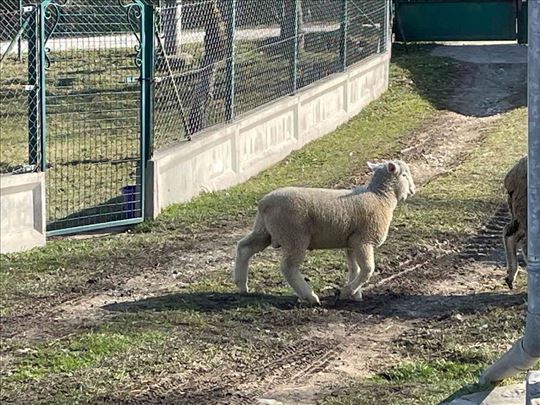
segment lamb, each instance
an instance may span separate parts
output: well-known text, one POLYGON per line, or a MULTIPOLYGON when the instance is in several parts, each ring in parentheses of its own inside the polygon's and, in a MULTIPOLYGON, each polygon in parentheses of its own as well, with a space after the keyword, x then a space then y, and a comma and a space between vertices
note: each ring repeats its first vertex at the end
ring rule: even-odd
POLYGON ((527 258, 527 156, 523 156, 507 174, 504 180, 504 186, 507 192, 508 205, 511 216, 511 221, 504 227, 503 234, 503 239, 507 262, 507 271, 506 282, 509 288, 512 289, 517 273, 518 268, 517 251, 521 247, 526 261, 527 258))
POLYGON ((340 299, 350 299, 358 301, 362 299, 361 287, 368 282, 374 271, 374 248, 382 245, 386 240, 394 211, 399 201, 404 200, 415 194, 415 187, 409 167, 405 162, 397 160, 374 164, 368 162, 368 166, 373 173, 371 180, 366 186, 349 190, 291 187, 282 188, 272 191, 261 199, 252 232, 238 242, 234 272, 234 281, 240 293, 248 293, 248 267, 250 258, 270 245, 282 249, 281 273, 300 299, 311 304, 320 304, 319 299, 300 272, 299 267, 303 261, 307 250, 322 249, 342 249, 346 251, 348 270, 348 281, 340 292, 340 299))

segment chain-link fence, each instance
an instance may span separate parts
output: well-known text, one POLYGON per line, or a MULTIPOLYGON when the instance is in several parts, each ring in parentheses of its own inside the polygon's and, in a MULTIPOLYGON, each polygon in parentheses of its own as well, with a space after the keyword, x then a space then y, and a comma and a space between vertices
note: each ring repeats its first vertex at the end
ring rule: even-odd
POLYGON ((387 27, 387 0, 1 0, 0 5, 0 174, 46 170, 48 232, 62 233, 66 230, 95 228, 107 223, 143 220, 145 165, 149 152, 196 136, 206 128, 231 121, 240 115, 295 92, 370 56, 385 51, 387 27))
POLYGON ((232 120, 236 116, 296 91, 364 59, 386 50, 387 36, 388 0, 162 0, 158 14, 159 19, 156 52, 156 73, 154 116, 154 150, 174 142, 190 138, 203 129, 232 120))
POLYGON ((5 0, 0 3, 0 155, 0 173, 24 172, 37 170, 40 159, 40 146, 38 141, 39 125, 40 121, 38 113, 39 104, 38 89, 39 74, 37 52, 36 11, 34 7, 25 8, 31 1, 5 0))

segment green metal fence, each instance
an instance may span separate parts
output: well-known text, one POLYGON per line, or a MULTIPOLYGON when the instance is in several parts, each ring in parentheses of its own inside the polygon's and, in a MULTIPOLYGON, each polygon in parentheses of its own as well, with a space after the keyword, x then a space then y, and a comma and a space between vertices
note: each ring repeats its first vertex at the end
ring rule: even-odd
POLYGON ((143 219, 144 189, 145 125, 147 121, 148 81, 143 79, 152 75, 147 71, 151 65, 152 51, 148 52, 147 32, 144 26, 146 19, 152 20, 152 11, 141 2, 134 1, 114 2, 103 0, 46 0, 41 3, 42 54, 43 104, 46 108, 45 117, 45 153, 47 192, 47 229, 50 234, 87 230, 93 228, 138 222, 143 219))
POLYGON ((0 82, 1 168, 3 172, 42 170, 46 172, 47 206, 47 229, 50 236, 142 221, 144 216, 145 167, 153 152, 174 143, 187 141, 209 127, 231 121, 243 114, 272 101, 291 94, 368 57, 385 51, 387 42, 388 4, 386 0, 101 0, 29 0, 25 3, 0 3, 2 59, 0 82))
POLYGON ((162 0, 157 15, 159 21, 156 50, 156 73, 154 119, 154 148, 159 149, 172 143, 187 140, 206 128, 229 121, 240 115, 279 98, 293 94, 298 90, 337 72, 342 72, 348 66, 386 50, 388 26, 388 2, 384 0, 206 0, 188 1, 162 0))
POLYGON ((0 173, 14 173, 29 172, 39 170, 38 164, 41 160, 41 148, 39 142, 40 120, 40 107, 38 95, 39 86, 38 79, 39 61, 37 55, 38 45, 37 41, 36 8, 19 0, 8 0, 0 4, 0 132, 1 136, 0 151, 0 173))

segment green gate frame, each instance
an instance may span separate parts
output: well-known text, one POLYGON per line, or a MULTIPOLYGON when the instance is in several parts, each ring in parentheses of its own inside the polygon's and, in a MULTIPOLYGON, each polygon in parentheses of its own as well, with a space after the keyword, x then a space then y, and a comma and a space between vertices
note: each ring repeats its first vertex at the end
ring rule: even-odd
MULTIPOLYGON (((154 70, 154 43, 155 21, 154 8, 150 0, 117 0, 118 4, 126 8, 133 7, 139 7, 141 13, 140 36, 140 45, 138 57, 141 61, 140 74, 141 89, 140 93, 141 101, 139 114, 141 122, 140 128, 141 190, 141 215, 136 218, 125 219, 48 231, 46 236, 64 235, 78 233, 119 226, 130 225, 143 222, 145 218, 146 192, 146 168, 152 152, 153 124, 153 96, 154 70)), ((41 107, 40 114, 40 120, 39 141, 41 149, 41 159, 40 163, 41 171, 46 172, 47 168, 46 159, 46 141, 47 137, 46 124, 46 68, 47 64, 46 55, 46 8, 57 0, 41 0, 39 6, 39 16, 36 20, 38 27, 38 47, 36 51, 39 55, 39 95, 41 107)))
POLYGON ((395 0, 396 21, 394 29, 397 41, 461 41, 484 40, 517 40, 516 24, 517 16, 517 4, 519 0, 395 0))

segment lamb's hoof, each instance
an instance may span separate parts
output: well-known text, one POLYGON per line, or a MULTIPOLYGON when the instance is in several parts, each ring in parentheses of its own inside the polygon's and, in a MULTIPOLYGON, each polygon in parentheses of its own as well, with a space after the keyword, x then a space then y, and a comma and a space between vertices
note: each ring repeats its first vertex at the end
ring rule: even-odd
POLYGON ((249 291, 247 284, 236 284, 238 291, 241 294, 247 294, 249 291))
POLYGON ((351 296, 351 300, 358 302, 363 301, 363 295, 361 291, 360 290, 351 296))
POLYGON ((505 281, 510 290, 513 290, 513 279, 512 279, 508 277, 507 278, 506 276, 505 281))
POLYGON ((345 287, 345 288, 341 289, 339 298, 341 299, 339 300, 349 300, 358 302, 363 300, 363 296, 361 290, 358 290, 356 293, 352 294, 352 293, 349 289, 345 287))
POLYGON ((307 304, 313 306, 320 306, 320 301, 317 295, 313 293, 313 294, 310 295, 306 297, 301 298, 301 301, 305 304, 307 304))

